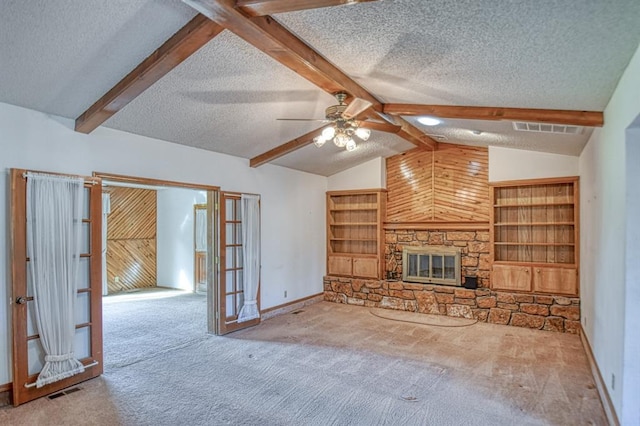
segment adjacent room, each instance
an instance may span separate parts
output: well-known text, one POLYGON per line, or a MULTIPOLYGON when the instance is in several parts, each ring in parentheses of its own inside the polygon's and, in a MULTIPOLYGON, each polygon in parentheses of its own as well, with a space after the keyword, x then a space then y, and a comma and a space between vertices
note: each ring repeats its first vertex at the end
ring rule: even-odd
POLYGON ((176 187, 157 186, 104 180, 102 190, 102 213, 103 320, 104 326, 103 346, 105 369, 152 357, 158 353, 203 337, 208 332, 207 300, 207 191, 176 187), (166 314, 157 316, 159 310, 166 314))
POLYGON ((639 313, 640 291, 637 169, 640 137, 640 1, 589 1, 233 0, 35 1, 0 4, 0 229, 1 253, 0 356, 0 424, 311 424, 640 425, 639 313))

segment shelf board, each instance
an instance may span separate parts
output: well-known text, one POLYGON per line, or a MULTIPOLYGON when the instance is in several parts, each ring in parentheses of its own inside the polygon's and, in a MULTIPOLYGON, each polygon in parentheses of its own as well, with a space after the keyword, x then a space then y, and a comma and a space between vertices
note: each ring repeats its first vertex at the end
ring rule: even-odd
POLYGON ((575 269, 579 267, 573 262, 562 263, 552 262, 533 261, 519 260, 515 261, 501 260, 494 260, 493 264, 496 265, 517 266, 522 265, 522 266, 537 267, 549 267, 569 269, 575 269))
POLYGON ((378 222, 342 222, 340 223, 331 223, 330 226, 376 226, 378 222))
POLYGON ((348 252, 339 252, 333 251, 329 253, 328 254, 329 257, 336 256, 347 256, 357 258, 378 258, 377 254, 368 253, 348 252))
POLYGON ((572 221, 570 222, 533 222, 527 223, 509 222, 495 223, 494 226, 571 226, 576 224, 572 221))
POLYGON ((373 206, 371 207, 353 207, 333 208, 329 209, 330 212, 341 211, 372 211, 377 212, 377 206, 373 206))
POLYGON ((330 238, 330 241, 369 241, 376 242, 379 240, 376 238, 330 238))
POLYGON ((493 244, 503 246, 575 246, 575 243, 531 243, 509 242, 496 242, 493 244))
POLYGON ((494 208, 504 208, 525 207, 542 207, 565 206, 574 206, 575 202, 562 202, 560 203, 539 203, 517 204, 494 204, 494 208))

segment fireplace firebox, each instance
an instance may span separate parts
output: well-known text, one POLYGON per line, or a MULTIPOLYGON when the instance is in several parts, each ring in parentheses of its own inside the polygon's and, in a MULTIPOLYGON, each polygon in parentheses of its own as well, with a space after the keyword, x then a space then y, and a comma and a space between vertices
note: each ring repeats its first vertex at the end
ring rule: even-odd
POLYGON ((403 281, 412 282, 438 284, 461 286, 461 254, 459 249, 451 247, 441 246, 425 246, 421 247, 403 247, 403 281))

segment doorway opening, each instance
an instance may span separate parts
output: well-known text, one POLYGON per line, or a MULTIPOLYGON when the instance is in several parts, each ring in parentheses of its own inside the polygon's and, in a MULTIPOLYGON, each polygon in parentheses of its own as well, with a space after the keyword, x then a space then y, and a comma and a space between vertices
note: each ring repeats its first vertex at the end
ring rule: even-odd
POLYGON ((218 188, 99 173, 93 174, 102 178, 103 186, 103 296, 104 362, 106 370, 129 365, 163 352, 206 338, 207 334, 215 332, 215 283, 217 278, 211 265, 216 257, 216 221, 215 206, 218 195, 218 188))

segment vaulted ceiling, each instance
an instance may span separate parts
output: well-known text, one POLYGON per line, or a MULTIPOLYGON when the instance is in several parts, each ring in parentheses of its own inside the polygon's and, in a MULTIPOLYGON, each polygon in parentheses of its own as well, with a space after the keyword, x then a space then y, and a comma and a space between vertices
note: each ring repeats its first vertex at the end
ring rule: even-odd
POLYGON ((578 156, 594 128, 602 124, 602 112, 640 40, 640 3, 636 0, 594 0, 590 1, 464 0, 367 0, 113 0, 19 1, 11 0, 0 3, 0 101, 76 120, 76 129, 88 133, 100 125, 185 145, 250 159, 253 166, 269 163, 328 176, 378 156, 387 157, 417 147, 437 150, 439 143, 504 146, 578 156), (340 91, 373 103, 358 119, 398 125, 398 133, 374 132, 351 153, 327 143, 319 149, 310 142, 323 123, 304 121, 281 121, 277 118, 324 118, 324 109, 337 102, 331 94, 340 91), (579 125, 577 134, 557 134, 515 130, 513 121, 579 125), (419 116, 439 117, 442 123, 431 127, 417 122, 419 116))

